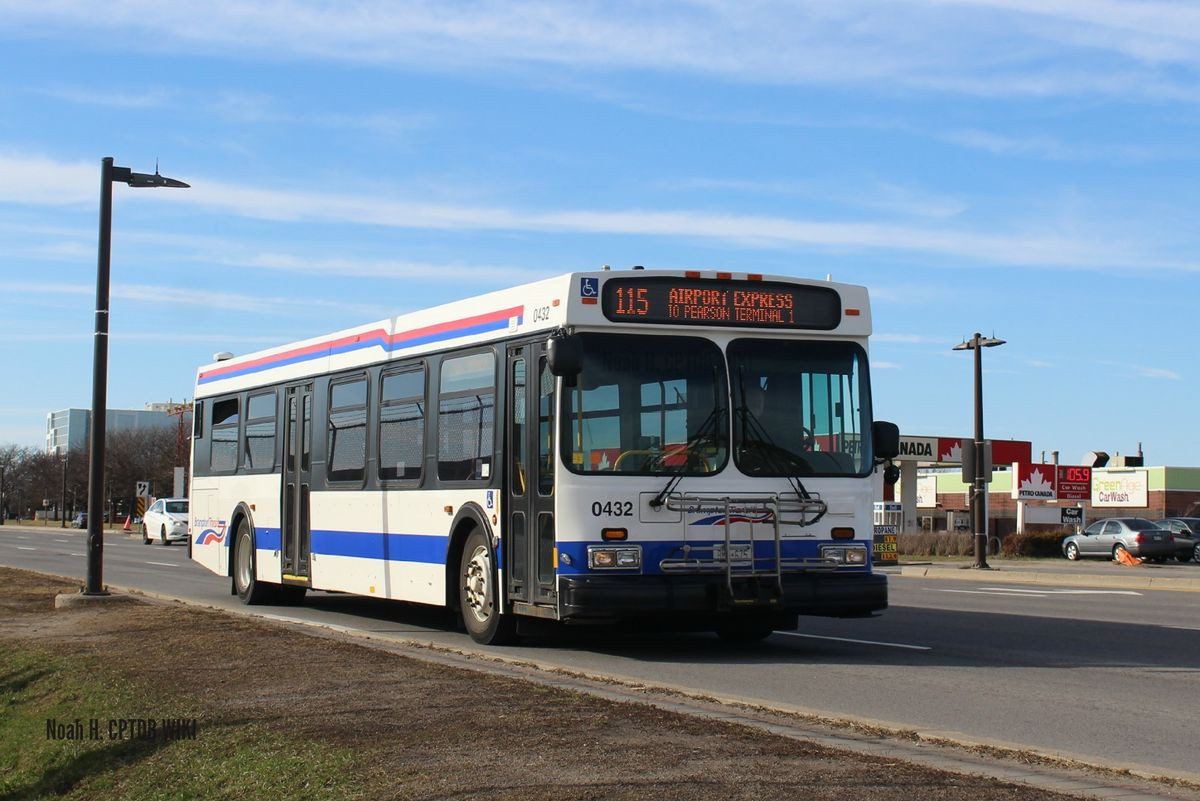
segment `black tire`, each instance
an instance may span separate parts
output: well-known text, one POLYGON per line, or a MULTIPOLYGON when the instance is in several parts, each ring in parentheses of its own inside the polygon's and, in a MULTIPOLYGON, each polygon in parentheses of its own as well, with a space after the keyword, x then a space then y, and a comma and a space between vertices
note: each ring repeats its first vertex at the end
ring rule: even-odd
POLYGON ((271 600, 276 586, 256 580, 256 563, 254 551, 254 538, 252 528, 244 517, 239 523, 235 537, 233 549, 232 582, 234 592, 244 604, 251 605, 267 603, 271 600))
POLYGON ((1113 561, 1119 561, 1120 553, 1127 550, 1123 544, 1119 543, 1113 546, 1112 555, 1113 561))
POLYGON ((729 617, 718 620, 715 626, 715 632, 722 642, 744 644, 759 642, 765 639, 773 633, 775 629, 771 622, 762 620, 752 617, 729 617))
POLYGON ((192 557, 192 539, 191 534, 189 530, 186 542, 187 546, 187 558, 190 560, 192 557))
POLYGON ((165 546, 169 545, 165 525, 161 529, 161 545, 165 546))
POLYGON ((142 527, 142 544, 150 544, 150 539, 148 535, 148 531, 147 527, 143 522, 142 527))
POLYGON ((1200 563, 1200 543, 1197 543, 1194 548, 1192 557, 1194 562, 1200 563))
POLYGON ((497 574, 494 557, 486 536, 476 528, 467 538, 462 554, 458 576, 458 592, 462 620, 468 633, 475 642, 487 645, 498 645, 513 642, 515 638, 515 621, 512 616, 501 614, 498 599, 497 574))
POLYGON ((1065 557, 1071 561, 1077 561, 1079 558, 1079 553, 1077 545, 1074 543, 1067 543, 1065 550, 1065 557))

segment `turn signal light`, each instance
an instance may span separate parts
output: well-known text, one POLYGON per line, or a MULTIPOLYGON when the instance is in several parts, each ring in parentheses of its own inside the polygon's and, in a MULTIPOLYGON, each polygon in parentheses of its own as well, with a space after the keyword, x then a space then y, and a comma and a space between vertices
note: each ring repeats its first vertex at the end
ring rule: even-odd
POLYGON ((615 541, 626 540, 628 536, 627 528, 606 528, 601 531, 603 541, 615 541))

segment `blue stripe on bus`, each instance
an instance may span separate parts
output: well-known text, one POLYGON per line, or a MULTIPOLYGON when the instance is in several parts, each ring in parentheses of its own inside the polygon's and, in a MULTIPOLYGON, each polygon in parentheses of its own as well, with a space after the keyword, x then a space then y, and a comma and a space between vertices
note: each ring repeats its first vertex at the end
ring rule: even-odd
MULTIPOLYGON (((311 535, 311 552, 320 555, 341 556, 372 559, 438 564, 444 563, 449 541, 449 536, 403 534, 397 533, 338 531, 334 530, 312 530, 311 535)), ((280 529, 259 527, 255 531, 257 550, 278 550, 282 547, 280 529)))

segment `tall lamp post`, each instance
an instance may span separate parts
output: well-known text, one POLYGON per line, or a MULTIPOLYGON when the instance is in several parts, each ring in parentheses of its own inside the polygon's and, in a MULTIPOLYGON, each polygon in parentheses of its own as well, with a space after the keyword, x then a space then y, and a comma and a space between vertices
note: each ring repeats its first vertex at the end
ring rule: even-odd
POLYGON ((175 187, 188 188, 189 184, 159 175, 157 168, 154 174, 133 173, 130 168, 114 166, 113 157, 105 157, 102 162, 98 261, 94 341, 93 394, 89 432, 90 452, 87 509, 87 571, 83 595, 106 595, 102 582, 104 458, 105 452, 107 362, 109 323, 109 291, 112 209, 112 184, 119 181, 135 188, 175 187))
POLYGON ((984 474, 984 448, 981 351, 984 347, 994 347, 1005 344, 1005 340, 983 337, 977 331, 972 338, 954 346, 953 350, 974 350, 974 414, 973 483, 970 505, 974 537, 974 568, 987 569, 986 497, 986 484, 984 474))

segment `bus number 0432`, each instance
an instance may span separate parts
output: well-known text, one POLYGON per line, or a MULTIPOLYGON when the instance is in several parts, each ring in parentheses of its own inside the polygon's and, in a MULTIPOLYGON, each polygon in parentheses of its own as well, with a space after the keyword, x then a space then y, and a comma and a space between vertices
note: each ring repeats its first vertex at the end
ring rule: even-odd
POLYGON ((633 503, 629 501, 609 501, 605 502, 595 501, 591 505, 591 511, 594 516, 633 516, 633 503))

